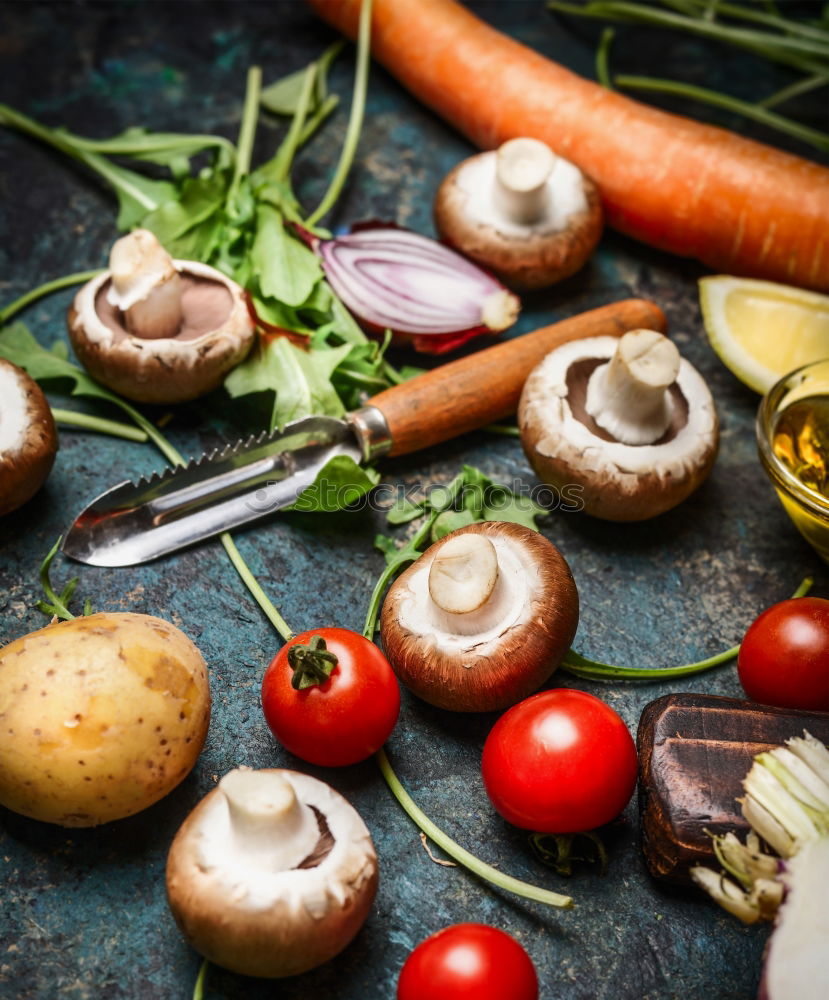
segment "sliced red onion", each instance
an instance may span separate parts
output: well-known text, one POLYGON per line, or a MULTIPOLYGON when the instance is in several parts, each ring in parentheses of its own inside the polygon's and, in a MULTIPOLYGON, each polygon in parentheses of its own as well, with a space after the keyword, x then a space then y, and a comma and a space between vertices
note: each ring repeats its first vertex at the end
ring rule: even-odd
POLYGON ((432 353, 442 353, 481 333, 502 331, 514 323, 520 307, 519 300, 492 276, 441 243, 402 228, 380 225, 374 227, 361 227, 348 234, 328 240, 312 240, 311 245, 319 256, 328 281, 345 306, 368 328, 381 331, 387 329, 412 341, 417 349, 432 353))

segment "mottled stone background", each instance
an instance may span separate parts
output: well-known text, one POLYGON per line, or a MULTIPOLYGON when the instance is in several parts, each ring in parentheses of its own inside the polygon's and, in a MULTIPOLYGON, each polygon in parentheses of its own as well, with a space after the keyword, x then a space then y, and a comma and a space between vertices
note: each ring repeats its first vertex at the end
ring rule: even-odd
MULTIPOLYGON (((606 877, 584 868, 566 882, 536 862, 525 837, 494 815, 479 780, 479 754, 494 716, 463 717, 440 712, 407 696, 388 752, 405 785, 432 818, 461 843, 510 874, 574 894, 578 907, 564 914, 491 890, 461 869, 438 867, 427 857, 414 827, 391 798, 373 761, 340 772, 308 768, 274 745, 257 704, 260 675, 280 644, 215 543, 142 568, 106 570, 56 563, 57 578, 80 572, 80 592, 98 607, 159 614, 176 622, 199 644, 210 666, 215 711, 206 747, 191 776, 168 798, 139 816, 96 830, 68 831, 0 811, 0 996, 9 1000, 164 1000, 189 996, 200 961, 179 936, 166 907, 162 877, 167 846, 187 811, 233 764, 298 766, 330 781, 361 810, 378 845, 382 876, 377 904, 364 930, 343 956, 312 974, 276 985, 211 970, 206 994, 212 998, 387 1000, 409 949, 447 923, 478 919, 505 928, 525 945, 539 969, 544 1000, 747 999, 754 996, 765 929, 744 927, 692 891, 667 890, 648 879, 639 852, 634 801, 608 833, 611 859, 606 877)), ((735 643, 759 609, 788 595, 807 572, 817 576, 815 593, 828 594, 826 570, 800 539, 777 504, 756 459, 752 428, 757 399, 724 369, 704 340, 696 294, 698 268, 609 233, 588 269, 559 287, 527 299, 517 333, 627 295, 649 295, 666 310, 676 342, 710 382, 722 419, 722 449, 712 477, 690 501, 654 522, 622 528, 576 515, 550 516, 543 529, 568 558, 580 589, 582 612, 576 649, 613 662, 660 666, 695 660, 735 643)), ((300 3, 76 3, 0 4, 0 99, 44 121, 101 138, 138 123, 159 130, 215 131, 236 138, 247 67, 258 62, 268 82, 309 62, 334 38, 300 3)), ((0 302, 7 302, 50 277, 103 264, 115 232, 113 198, 83 170, 19 135, 0 131, 0 302)), ((239 548, 295 629, 331 623, 359 629, 382 558, 371 546, 381 518, 364 513, 334 516, 284 516, 237 534, 239 548)), ((381 71, 374 69, 358 161, 335 222, 380 216, 431 233, 430 205, 436 183, 471 148, 381 71)), ((51 480, 28 507, 0 521, 0 641, 42 626, 36 566, 82 505, 114 482, 162 467, 154 448, 65 430, 51 480)), ((749 98, 772 92, 790 78, 721 49, 651 33, 620 32, 612 60, 617 71, 679 73, 749 98)), ((383 467, 386 482, 445 482, 467 461, 498 480, 533 479, 517 441, 481 433, 383 467)), ((484 17, 588 76, 597 30, 551 18, 540 2, 476 3, 484 17)), ((167 430, 176 447, 193 455, 238 431, 213 415, 227 409, 210 400, 177 411, 167 430)), ((295 174, 305 205, 317 203, 343 136, 346 116, 342 110, 301 158, 295 174)), ((607 698, 634 731, 643 705, 672 686, 595 685, 559 678, 607 698)), ((23 317, 42 342, 63 338, 68 292, 35 304, 23 317)), ((739 696, 735 669, 730 666, 671 687, 739 696)), ((257 137, 257 158, 269 155, 285 125, 265 119, 257 137)), ((331 76, 335 90, 349 94, 351 55, 340 57, 331 76)), ((716 120, 769 140, 763 132, 725 116, 716 120)), ((826 106, 806 103, 804 110, 819 125, 826 106)))

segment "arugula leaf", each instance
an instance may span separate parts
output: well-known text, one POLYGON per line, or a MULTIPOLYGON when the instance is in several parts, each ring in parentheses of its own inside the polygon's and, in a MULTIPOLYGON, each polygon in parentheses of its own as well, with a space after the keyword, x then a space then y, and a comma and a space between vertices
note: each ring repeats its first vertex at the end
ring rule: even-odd
POLYGON ((213 242, 223 224, 222 213, 227 192, 228 178, 226 173, 213 172, 208 176, 188 179, 183 182, 179 198, 166 202, 144 217, 141 223, 143 227, 152 231, 172 256, 184 259, 206 260, 212 255, 213 242))
POLYGON ((322 270, 315 255, 298 240, 286 231, 283 220, 277 211, 269 206, 263 205, 258 208, 256 234, 251 251, 251 264, 263 296, 274 298, 289 306, 298 307, 307 301, 322 276, 322 270))
POLYGON ((63 343, 57 343, 51 352, 38 343, 26 325, 21 322, 16 322, 0 330, 0 356, 23 369, 38 383, 71 382, 70 394, 74 396, 97 398, 122 406, 120 398, 96 382, 82 370, 67 360, 67 349, 63 343))
POLYGON ((227 391, 234 398, 260 392, 274 393, 269 429, 280 428, 290 421, 314 414, 343 416, 345 409, 330 380, 333 372, 350 350, 348 345, 308 352, 296 347, 283 337, 274 337, 264 344, 261 339, 258 347, 248 359, 230 373, 224 384, 227 391))
POLYGON ((380 476, 374 469, 362 467, 347 455, 340 455, 333 458, 320 470, 313 484, 306 489, 289 509, 301 512, 335 512, 354 504, 378 483, 380 476))
POLYGON ((193 156, 205 150, 214 149, 218 152, 217 165, 223 167, 230 166, 235 158, 235 148, 231 142, 222 136, 201 134, 151 132, 143 127, 131 127, 108 139, 99 140, 78 136, 59 126, 53 131, 61 140, 79 150, 106 155, 118 155, 169 167, 181 159, 188 161, 193 156))
MULTIPOLYGON (((274 114, 290 116, 295 114, 301 100, 305 75, 308 68, 302 68, 283 77, 262 90, 260 98, 261 105, 274 114)), ((315 84, 308 112, 315 112, 328 96, 327 83, 327 72, 331 64, 345 45, 341 40, 331 45, 316 62, 315 84)))

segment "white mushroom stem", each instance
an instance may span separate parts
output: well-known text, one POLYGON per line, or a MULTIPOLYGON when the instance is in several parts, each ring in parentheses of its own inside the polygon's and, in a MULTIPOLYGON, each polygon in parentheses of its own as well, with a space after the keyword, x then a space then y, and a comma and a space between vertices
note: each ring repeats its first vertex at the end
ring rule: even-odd
POLYGON ((270 772, 236 769, 225 775, 218 786, 228 803, 232 833, 239 859, 263 872, 274 873, 293 869, 312 853, 319 839, 319 828, 313 810, 298 800, 291 784, 280 776, 270 772))
POLYGON ((614 355, 609 361, 595 369, 588 382, 585 409, 598 425, 618 441, 628 445, 645 445, 654 443, 665 433, 672 421, 673 406, 669 389, 678 376, 681 358, 675 345, 659 332, 637 329, 626 334, 620 339, 614 355))
POLYGON ((550 188, 547 182, 556 163, 556 157, 545 143, 529 138, 516 138, 505 143, 497 150, 494 196, 497 206, 510 221, 520 224, 529 225, 539 220, 549 209, 550 188))
POLYGON ((417 574, 411 585, 418 596, 411 606, 412 620, 403 623, 417 632, 434 632, 451 645, 456 642, 465 648, 471 635, 483 642, 495 637, 521 617, 525 610, 528 588, 526 568, 505 543, 468 533, 448 540, 441 547, 422 574, 417 574))
POLYGON ((491 596, 499 576, 497 554, 491 541, 483 536, 469 533, 457 536, 446 542, 433 559, 429 573, 429 592, 432 599, 442 610, 454 614, 465 614, 479 609, 491 596))
POLYGON ((116 241, 110 253, 111 286, 108 295, 108 301, 122 310, 127 328, 133 335, 147 339, 174 337, 182 325, 182 282, 170 256, 152 232, 139 229, 116 241))

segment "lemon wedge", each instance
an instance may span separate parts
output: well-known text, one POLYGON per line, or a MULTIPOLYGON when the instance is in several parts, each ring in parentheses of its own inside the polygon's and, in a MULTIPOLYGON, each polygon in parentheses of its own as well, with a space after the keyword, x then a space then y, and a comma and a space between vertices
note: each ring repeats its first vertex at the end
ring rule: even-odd
POLYGON ((711 345, 725 365, 746 385, 763 395, 779 379, 800 366, 829 357, 829 296, 767 281, 717 275, 700 279, 700 300, 705 328, 711 345))

